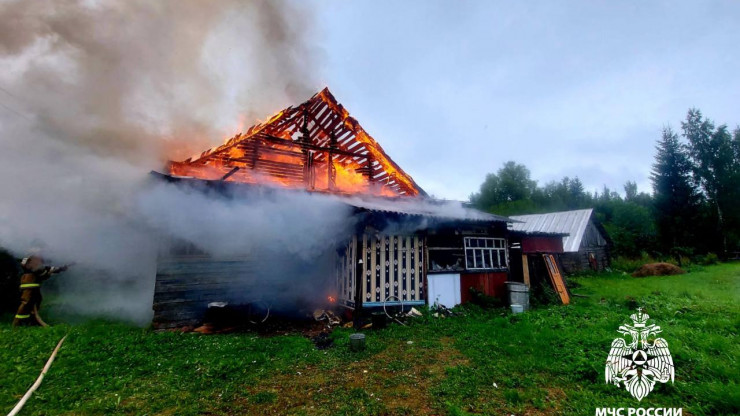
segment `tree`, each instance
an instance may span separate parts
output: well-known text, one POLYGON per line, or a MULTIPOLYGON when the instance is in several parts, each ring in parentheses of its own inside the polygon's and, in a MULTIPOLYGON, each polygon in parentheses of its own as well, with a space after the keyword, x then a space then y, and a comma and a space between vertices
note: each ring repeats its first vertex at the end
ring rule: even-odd
POLYGON ((559 182, 552 181, 546 184, 544 188, 539 188, 533 195, 534 205, 541 211, 557 211, 578 209, 590 207, 593 203, 593 199, 589 193, 585 192, 583 185, 579 178, 573 178, 565 177, 559 182))
POLYGON ((652 201, 650 195, 638 192, 636 182, 628 182, 625 186, 629 200, 625 199, 605 186, 601 196, 597 193, 591 194, 585 191, 583 184, 578 177, 573 178, 565 177, 559 181, 548 182, 544 187, 538 187, 535 181, 531 180, 529 171, 524 165, 508 162, 494 174, 488 174, 478 193, 471 195, 471 202, 478 208, 502 215, 516 215, 580 209, 593 207, 597 218, 613 236, 615 253, 630 256, 654 249, 655 229, 651 213, 652 201))
POLYGON ((504 204, 520 201, 525 201, 530 200, 532 194, 537 187, 537 182, 530 179, 530 172, 524 165, 516 163, 512 161, 508 161, 504 165, 496 174, 488 174, 478 193, 471 195, 470 199, 472 204, 480 209, 491 210, 504 204))
POLYGON ((654 196, 655 219, 659 244, 665 252, 676 247, 686 247, 691 246, 695 243, 693 230, 698 226, 700 195, 694 184, 692 173, 693 167, 685 147, 680 144, 679 137, 669 127, 663 129, 662 136, 656 147, 656 155, 651 174, 654 196))
POLYGON ((625 200, 628 201, 633 201, 637 198, 638 194, 638 190, 637 183, 633 181, 627 181, 624 186, 625 194, 625 200))
POLYGON ((731 210, 740 200, 740 158, 737 153, 737 132, 734 140, 726 125, 719 126, 716 130, 713 122, 704 118, 698 109, 690 109, 687 114, 686 121, 682 123, 683 135, 687 139, 690 159, 693 163, 694 176, 709 203, 712 207, 716 215, 716 230, 719 242, 717 247, 723 252, 727 251, 727 235, 736 235, 738 218, 737 210, 731 210))
POLYGON ((633 181, 628 181, 624 184, 625 196, 624 201, 626 202, 633 203, 648 209, 652 208, 653 204, 653 198, 650 194, 643 192, 638 191, 637 183, 633 181))
POLYGON ((631 257, 637 257, 643 252, 650 252, 654 250, 655 230, 653 218, 649 209, 632 202, 628 202, 623 200, 616 200, 611 202, 612 206, 612 216, 609 222, 605 223, 604 226, 608 233, 614 244, 614 254, 617 255, 631 257))

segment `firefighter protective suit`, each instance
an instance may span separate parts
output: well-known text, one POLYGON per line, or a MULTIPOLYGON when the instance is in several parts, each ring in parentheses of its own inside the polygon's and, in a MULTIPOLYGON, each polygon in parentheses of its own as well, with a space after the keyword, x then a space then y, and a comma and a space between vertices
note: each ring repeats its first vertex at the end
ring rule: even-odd
POLYGON ((21 302, 14 319, 13 326, 47 326, 39 316, 39 311, 42 299, 41 290, 41 283, 49 278, 54 274, 64 271, 68 267, 55 267, 45 266, 42 258, 36 254, 22 260, 23 273, 20 282, 21 302))

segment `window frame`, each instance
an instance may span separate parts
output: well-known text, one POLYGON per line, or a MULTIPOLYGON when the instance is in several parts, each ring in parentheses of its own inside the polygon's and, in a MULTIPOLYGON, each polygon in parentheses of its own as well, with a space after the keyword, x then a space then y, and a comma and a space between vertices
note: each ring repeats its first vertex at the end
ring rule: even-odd
POLYGON ((465 262, 465 269, 477 271, 486 270, 508 270, 509 258, 508 259, 507 241, 505 238, 485 237, 464 237, 463 246, 465 262), (498 266, 494 267, 494 258, 497 259, 498 266), (472 265, 468 260, 472 259, 472 265), (478 265, 479 260, 482 264, 478 265))

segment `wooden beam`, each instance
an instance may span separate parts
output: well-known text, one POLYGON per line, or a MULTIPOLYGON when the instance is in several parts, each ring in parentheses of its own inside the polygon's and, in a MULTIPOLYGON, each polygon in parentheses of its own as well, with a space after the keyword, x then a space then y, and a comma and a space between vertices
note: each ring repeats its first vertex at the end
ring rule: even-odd
POLYGON ((526 287, 530 287, 530 276, 529 271, 528 258, 527 254, 522 254, 522 261, 523 275, 524 283, 528 286, 526 287))
POLYGON ((241 168, 237 166, 232 169, 221 178, 220 180, 223 181, 227 179, 234 174, 241 168))
MULTIPOLYGON (((358 331, 361 327, 362 322, 361 318, 363 301, 363 286, 364 278, 363 255, 359 254, 355 260, 355 307, 353 313, 353 327, 358 331)), ((362 242, 362 238, 357 238, 357 247, 354 253, 365 253, 365 247, 361 247, 362 242)))

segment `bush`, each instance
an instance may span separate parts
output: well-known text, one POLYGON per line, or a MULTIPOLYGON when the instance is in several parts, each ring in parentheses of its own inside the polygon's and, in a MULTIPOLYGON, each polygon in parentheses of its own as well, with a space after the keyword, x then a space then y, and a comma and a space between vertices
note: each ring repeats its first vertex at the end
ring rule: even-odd
POLYGON ((504 305, 501 299, 487 295, 473 287, 470 287, 469 290, 472 297, 471 302, 483 308, 494 308, 503 307, 504 305))
MULTIPOLYGON (((673 249, 671 257, 657 256, 652 256, 644 252, 641 253, 640 257, 634 258, 620 256, 611 260, 612 269, 624 272, 630 274, 646 264, 661 263, 665 263, 683 268, 699 263, 703 265, 704 258, 710 256, 695 256, 692 258, 687 255, 681 250, 673 249)), ((717 255, 711 254, 716 260, 717 255)), ((716 263, 707 263, 711 265, 716 263)))
POLYGON ((644 264, 654 263, 657 261, 652 257, 643 251, 640 256, 636 258, 632 257, 628 257, 620 256, 612 259, 611 264, 612 269, 621 271, 623 272, 632 273, 644 264))
POLYGON ((541 306, 561 303, 558 293, 554 290, 549 282, 543 281, 538 285, 532 285, 530 292, 530 306, 541 306))
POLYGON ((670 251, 672 256, 677 262, 679 267, 683 267, 689 265, 691 256, 693 256, 694 252, 694 248, 688 247, 680 247, 676 246, 678 247, 673 247, 670 251))
POLYGON ((719 262, 719 257, 714 253, 709 253, 705 255, 695 256, 694 258, 694 262, 698 264, 708 266, 706 265, 711 265, 718 264, 719 262))

